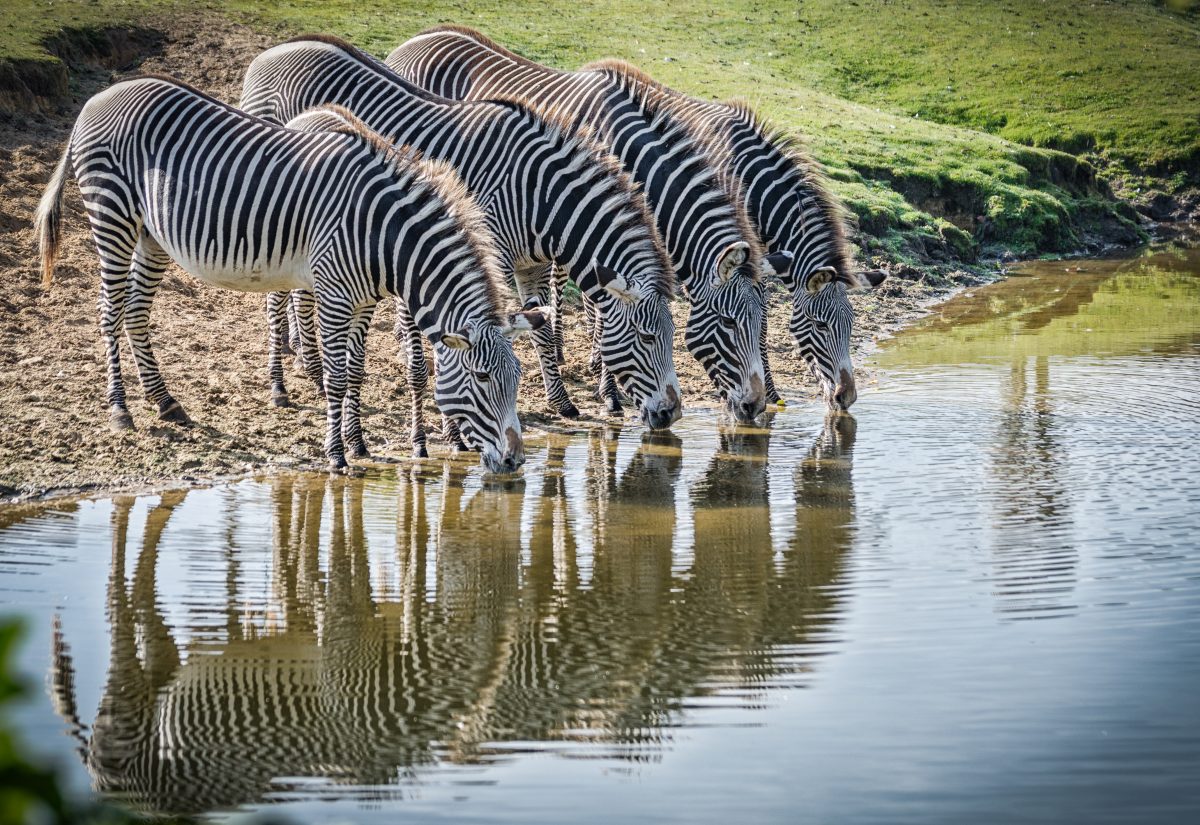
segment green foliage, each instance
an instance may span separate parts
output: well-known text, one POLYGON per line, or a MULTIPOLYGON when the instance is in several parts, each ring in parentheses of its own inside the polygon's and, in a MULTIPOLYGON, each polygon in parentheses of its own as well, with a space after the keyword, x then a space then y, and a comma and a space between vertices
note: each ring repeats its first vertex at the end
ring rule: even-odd
MULTIPOLYGON (((0 715, 0 822, 21 823, 39 820, 64 823, 72 821, 69 810, 59 789, 53 773, 30 763, 22 756, 20 740, 9 728, 5 717, 0 715)), ((0 622, 0 714, 4 706, 22 697, 27 689, 13 675, 13 658, 21 633, 19 625, 13 621, 0 622)))
MULTIPOLYGON (((207 6, 283 36, 310 30, 338 34, 380 56, 425 27, 448 21, 474 26, 532 59, 567 69, 606 55, 628 59, 670 85, 700 97, 746 97, 775 121, 799 134, 835 180, 835 189, 878 243, 927 249, 937 238, 948 253, 1007 248, 1023 254, 1074 249, 1086 234, 1117 229, 1130 240, 1139 233, 1096 175, 1171 177, 1155 186, 1170 191, 1200 184, 1200 28, 1193 3, 1126 0, 1060 3, 1019 0, 965 0, 959 3, 880 0, 719 0, 699 6, 638 0, 463 0, 455 2, 400 0, 208 0, 207 6)), ((0 35, 0 55, 37 52, 37 39, 57 26, 130 21, 143 16, 149 0, 100 0, 66 5, 42 0, 3 0, 23 11, 0 35)))

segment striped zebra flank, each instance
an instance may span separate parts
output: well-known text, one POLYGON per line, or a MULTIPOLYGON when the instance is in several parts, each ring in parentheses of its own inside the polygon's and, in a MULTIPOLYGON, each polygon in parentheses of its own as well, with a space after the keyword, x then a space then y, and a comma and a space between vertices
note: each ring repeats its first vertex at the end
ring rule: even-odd
POLYGON ((668 95, 659 88, 623 71, 563 72, 546 67, 509 52, 471 29, 442 25, 418 35, 392 52, 386 61, 396 72, 431 92, 456 99, 477 100, 501 97, 519 100, 546 115, 588 130, 621 161, 626 170, 641 184, 691 306, 686 331, 687 349, 699 360, 739 421, 752 421, 765 408, 769 375, 762 347, 766 323, 764 294, 760 274, 777 266, 777 259, 764 258, 761 245, 745 211, 737 180, 714 167, 707 157, 706 144, 670 109, 668 95))
MULTIPOLYGON (((466 102, 446 100, 415 86, 372 57, 333 37, 311 35, 288 41, 257 56, 246 72, 240 105, 247 113, 298 128, 314 128, 304 113, 311 105, 334 104, 344 107, 387 140, 452 164, 478 201, 495 240, 502 275, 515 280, 528 305, 559 305, 559 283, 537 264, 556 264, 578 283, 584 296, 600 317, 599 351, 603 365, 639 408, 647 426, 665 428, 681 416, 681 395, 672 360, 673 325, 667 304, 674 287, 673 271, 645 202, 634 183, 611 156, 563 125, 543 118, 516 102, 466 102)), ((533 332, 549 404, 559 414, 572 419, 578 415, 560 376, 555 343, 561 332, 561 318, 533 332)), ((408 353, 412 391, 420 394, 424 381, 424 351, 403 307, 398 307, 397 337, 408 353)), ((414 430, 414 453, 424 454, 424 435, 414 430)), ((273 323, 283 324, 282 304, 274 304, 273 323)), ((302 324, 300 347, 305 349, 305 328, 302 324)))
MULTIPOLYGON (((46 272, 52 269, 67 171, 77 179, 101 263, 100 326, 107 353, 107 399, 114 428, 132 428, 121 372, 118 335, 126 333, 146 395, 166 422, 187 423, 189 418, 164 383, 150 345, 148 322, 153 297, 170 260, 205 283, 246 293, 308 290, 316 296, 327 412, 325 453, 333 469, 346 468, 346 454, 368 456, 358 420, 366 335, 380 295, 398 296, 408 309, 418 330, 433 341, 440 367, 434 396, 492 472, 512 472, 525 460, 514 400, 520 372, 510 338, 545 322, 539 311, 500 315, 504 286, 483 217, 452 169, 395 149, 344 111, 334 127, 318 132, 295 131, 255 118, 169 77, 148 76, 119 82, 86 102, 36 218, 46 272)), ((271 335, 272 367, 277 370, 282 336, 271 335)))

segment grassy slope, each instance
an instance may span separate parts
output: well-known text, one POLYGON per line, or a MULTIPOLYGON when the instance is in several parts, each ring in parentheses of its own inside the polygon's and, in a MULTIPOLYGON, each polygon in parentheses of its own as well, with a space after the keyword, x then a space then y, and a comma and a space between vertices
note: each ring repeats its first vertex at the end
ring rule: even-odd
MULTIPOLYGON (((964 2, 950 15, 945 3, 868 0, 797 2, 716 0, 702 7, 637 0, 562 3, 559 13, 531 0, 432 2, 405 0, 295 0, 268 5, 244 0, 207 0, 242 19, 286 33, 328 30, 381 55, 426 26, 446 21, 473 25, 535 60, 566 68, 609 54, 631 60, 677 88, 705 97, 746 96, 782 125, 803 135, 815 156, 829 167, 838 192, 859 216, 873 250, 909 255, 949 248, 969 255, 972 233, 1022 254, 1077 246, 1080 228, 1123 222, 1073 158, 1050 149, 1022 146, 982 131, 931 122, 931 116, 1035 142, 1077 149, 1091 141, 1128 161, 1178 163, 1195 140, 1197 86, 1187 83, 1200 58, 1195 22, 1140 2, 1080 4, 1068 14, 1053 11, 1062 4, 964 2), (991 234, 979 233, 973 218, 986 214, 991 234), (1015 22, 1034 34, 1020 37, 1008 34, 1015 22)), ((143 4, 101 0, 80 4, 49 3, 44 0, 0 0, 5 9, 34 10, 0 31, 0 55, 30 50, 29 41, 59 22, 70 25, 136 18, 143 4)))
POLYGON ((64 27, 87 28, 138 23, 145 11, 163 6, 151 0, 82 0, 78 2, 58 0, 0 0, 0 58, 37 61, 50 61, 55 60, 42 46, 42 40, 64 27))

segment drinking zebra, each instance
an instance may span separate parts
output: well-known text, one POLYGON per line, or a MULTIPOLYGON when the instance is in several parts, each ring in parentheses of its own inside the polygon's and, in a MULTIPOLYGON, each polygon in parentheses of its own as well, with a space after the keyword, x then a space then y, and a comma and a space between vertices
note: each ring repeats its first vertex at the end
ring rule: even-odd
MULTIPOLYGON (((325 452, 332 469, 347 467, 345 452, 365 456, 358 411, 367 330, 380 293, 401 296, 421 331, 433 339, 441 366, 435 391, 442 411, 453 418, 493 472, 512 471, 525 460, 514 400, 520 369, 509 337, 545 322, 536 310, 501 318, 499 270, 481 215, 451 168, 396 152, 346 112, 339 127, 320 133, 301 133, 253 118, 178 81, 154 75, 118 83, 86 102, 36 214, 45 284, 49 285, 60 238, 62 194, 68 172, 78 181, 101 263, 100 327, 107 350, 107 399, 114 428, 132 428, 120 370, 118 334, 125 329, 147 395, 163 420, 187 423, 186 413, 165 385, 150 347, 148 320, 153 295, 170 260, 209 284, 241 291, 312 290, 318 297, 327 416, 325 452)), ((281 337, 274 333, 270 345, 276 363, 281 337)))
POLYGON ((533 106, 547 115, 591 130, 642 186, 692 308, 686 330, 687 347, 705 368, 739 420, 751 420, 765 409, 767 387, 761 342, 765 308, 759 274, 765 265, 771 272, 785 268, 785 257, 763 257, 757 238, 742 207, 737 181, 709 165, 702 142, 667 107, 667 94, 625 73, 600 71, 584 73, 561 73, 500 50, 476 33, 453 27, 439 27, 417 36, 391 53, 386 62, 401 75, 434 93, 453 98, 479 100, 503 95, 533 106))
POLYGON ((804 152, 793 137, 771 125, 743 101, 719 102, 692 98, 658 83, 635 67, 618 60, 604 60, 585 65, 581 71, 613 71, 632 76, 661 90, 666 96, 664 106, 703 137, 712 163, 739 182, 745 208, 766 250, 786 258, 790 265, 779 275, 792 295, 791 333, 806 364, 819 383, 829 408, 845 411, 857 398, 849 347, 854 317, 847 290, 876 287, 887 277, 883 270, 857 271, 845 235, 845 211, 830 192, 818 164, 804 152))
MULTIPOLYGON (((240 107, 248 113, 282 123, 323 102, 343 105, 389 141, 451 163, 478 200, 495 235, 502 271, 514 278, 525 264, 554 261, 566 268, 602 317, 599 353, 606 367, 641 409, 644 420, 653 428, 666 428, 681 416, 681 395, 672 360, 673 325, 667 302, 673 288, 673 274, 642 196, 612 158, 572 132, 544 120, 519 103, 453 102, 424 92, 355 47, 333 37, 306 35, 259 54, 246 71, 240 107)), ((548 325, 534 332, 549 403, 561 416, 578 417, 559 374, 553 329, 548 325)), ((410 346, 410 387, 419 394, 424 388, 424 356, 419 336, 411 335, 407 315, 401 308, 397 336, 410 346)), ((518 283, 521 292, 539 305, 552 302, 551 285, 545 277, 535 283, 518 283)), ((282 326, 284 313, 278 310, 271 322, 282 326)), ((300 301, 301 315, 311 302, 300 301)))
MULTIPOLYGON (((607 60, 593 63, 576 72, 556 71, 518 56, 471 29, 441 25, 417 36, 390 53, 387 63, 430 90, 451 97, 470 99, 504 93, 550 105, 578 105, 575 101, 592 97, 594 88, 607 82, 630 83, 653 97, 658 108, 676 120, 704 145, 707 157, 723 177, 735 183, 740 200, 774 266, 793 295, 790 330, 831 407, 845 409, 856 399, 849 345, 853 316, 846 289, 877 286, 886 276, 882 271, 855 272, 845 239, 842 211, 828 191, 816 166, 787 135, 773 129, 744 103, 718 103, 687 98, 621 61, 607 60)), ((771 386, 767 387, 772 400, 779 398, 771 386)))

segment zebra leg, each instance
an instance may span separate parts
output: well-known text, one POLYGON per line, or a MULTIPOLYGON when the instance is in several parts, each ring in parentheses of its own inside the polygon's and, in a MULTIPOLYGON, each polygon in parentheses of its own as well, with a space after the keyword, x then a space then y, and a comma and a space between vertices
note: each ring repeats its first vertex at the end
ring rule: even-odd
POLYGON ((554 343, 556 363, 560 366, 565 365, 564 346, 563 317, 562 311, 563 303, 563 292, 567 278, 564 270, 551 264, 552 268, 550 275, 553 300, 554 338, 554 343))
POLYGON ((343 439, 347 453, 352 457, 364 459, 370 458, 362 432, 360 413, 361 399, 361 387, 365 371, 366 339, 377 302, 372 301, 356 308, 347 339, 346 367, 347 371, 347 390, 343 405, 343 439))
POLYGON ((417 328, 407 307, 401 300, 395 299, 396 319, 394 333, 402 349, 406 354, 410 400, 411 434, 412 453, 414 458, 428 458, 427 437, 424 422, 424 397, 428 384, 429 370, 425 355, 422 335, 417 328))
POLYGON ((448 416, 443 413, 442 417, 443 425, 443 439, 450 445, 452 452, 457 453, 470 451, 462 438, 459 428, 456 422, 448 416))
POLYGON ((325 443, 325 452, 331 470, 336 471, 348 469, 342 435, 343 409, 347 386, 347 359, 348 339, 353 319, 357 313, 349 297, 331 290, 323 294, 317 308, 320 315, 322 365, 324 373, 324 390, 327 414, 327 429, 325 443))
POLYGON ((776 389, 768 357, 767 340, 768 312, 769 302, 764 285, 762 290, 763 308, 762 323, 760 333, 760 348, 764 378, 766 404, 782 404, 782 400, 776 389))
POLYGON ((601 373, 597 395, 604 405, 606 413, 612 415, 622 414, 623 409, 619 390, 614 376, 605 366, 601 365, 601 373))
POLYGON ((152 301, 171 258, 155 240, 143 231, 136 246, 131 264, 130 288, 126 296, 124 325, 127 338, 136 363, 141 383, 148 400, 157 406, 159 420, 186 426, 192 423, 189 417, 177 400, 171 396, 162 377, 150 343, 149 320, 152 301))
POLYGON ((296 306, 298 299, 294 292, 289 292, 286 304, 287 312, 288 333, 285 340, 286 344, 283 350, 283 354, 291 353, 294 357, 293 365, 296 372, 304 373, 303 363, 301 355, 302 344, 296 306))
POLYGON ((289 349, 287 345, 286 325, 288 320, 289 293, 281 292, 272 292, 267 294, 266 309, 268 324, 269 346, 268 370, 271 387, 271 404, 276 407, 291 407, 284 381, 284 373, 282 359, 289 349))
MULTIPOLYGON (((546 324, 530 333, 538 355, 548 404, 558 415, 570 419, 578 418, 579 410, 572 402, 567 392, 558 367, 555 348, 556 335, 554 325, 546 324)), ((526 306, 533 304, 543 306, 551 304, 556 298, 550 293, 555 292, 555 279, 549 268, 539 274, 535 289, 525 301, 526 306)))
POLYGON ((291 293, 296 319, 298 349, 304 372, 316 386, 319 395, 324 396, 325 388, 322 372, 323 361, 318 343, 316 301, 313 293, 306 290, 295 290, 291 293))
POLYGON ((591 344, 588 366, 588 373, 594 375, 599 375, 603 366, 601 357, 600 344, 600 330, 598 310, 593 302, 584 297, 583 302, 585 314, 586 324, 591 344))
MULTIPOLYGON (((295 311, 289 293, 285 293, 285 297, 281 302, 282 307, 281 328, 280 353, 281 357, 298 355, 298 341, 296 327, 295 311)), ((270 294, 267 299, 270 300, 270 294)))
POLYGON ((97 249, 100 258, 101 284, 99 307, 101 336, 106 348, 107 376, 106 398, 109 405, 110 427, 117 431, 134 429, 134 423, 128 410, 120 366, 119 336, 124 324, 130 265, 136 241, 132 236, 127 238, 119 231, 108 234, 110 228, 93 219, 93 227, 103 231, 103 242, 99 241, 102 233, 97 232, 97 249))

